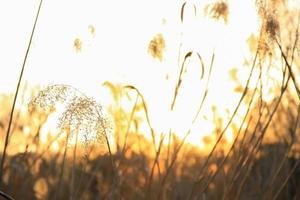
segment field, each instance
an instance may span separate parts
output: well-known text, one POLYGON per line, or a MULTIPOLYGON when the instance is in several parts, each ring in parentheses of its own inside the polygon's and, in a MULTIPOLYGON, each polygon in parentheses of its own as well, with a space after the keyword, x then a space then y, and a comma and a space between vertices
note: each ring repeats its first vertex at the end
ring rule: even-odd
MULTIPOLYGON (((39 18, 48 4, 40 2, 21 66, 18 73, 13 76, 17 79, 15 90, 0 92, 0 199, 83 199, 98 200, 102 199, 193 200, 230 200, 234 199, 257 200, 269 200, 273 199, 292 200, 300 199, 300 126, 300 43, 299 39, 300 11, 300 2, 296 0, 267 0, 255 1, 258 30, 247 35, 247 40, 240 44, 238 38, 233 38, 237 43, 222 48, 229 52, 236 46, 246 46, 248 51, 247 57, 229 57, 241 61, 241 66, 229 66, 225 69, 225 63, 238 63, 228 61, 218 48, 212 45, 212 50, 204 55, 197 47, 185 46, 186 37, 191 36, 183 31, 198 25, 190 19, 197 18, 204 18, 225 27, 231 25, 234 1, 217 0, 206 4, 201 11, 198 3, 191 1, 181 1, 177 11, 178 16, 177 21, 183 32, 170 40, 163 31, 154 34, 148 42, 144 53, 153 64, 166 66, 162 63, 177 63, 173 73, 168 73, 167 67, 161 73, 162 77, 148 81, 146 75, 153 79, 149 69, 141 69, 137 72, 144 85, 139 82, 104 80, 101 84, 101 90, 106 91, 106 96, 93 97, 83 89, 69 84, 61 83, 33 85, 27 79, 31 69, 29 63, 34 66, 34 55, 29 62, 31 48, 40 48, 35 31, 40 25, 39 18), (178 48, 174 50, 176 56, 167 53, 174 38, 178 48), (97 100, 106 97, 108 103, 103 104, 97 100), (168 84, 172 87, 159 85, 162 83, 168 84), (162 93, 166 87, 168 92, 162 93)), ((75 37, 71 46, 75 58, 80 57, 89 51, 83 38, 75 37)), ((87 24, 89 37, 95 37, 99 27, 87 24)), ((243 28, 228 31, 236 37, 242 32, 243 28)), ((191 43, 204 42, 200 35, 196 35, 191 43)), ((83 77, 77 82, 83 82, 90 77, 83 77)), ((71 77, 75 70, 65 75, 71 77)), ((162 27, 168 23, 164 18, 162 27)), ((3 68, 1 78, 6 73, 3 68)))

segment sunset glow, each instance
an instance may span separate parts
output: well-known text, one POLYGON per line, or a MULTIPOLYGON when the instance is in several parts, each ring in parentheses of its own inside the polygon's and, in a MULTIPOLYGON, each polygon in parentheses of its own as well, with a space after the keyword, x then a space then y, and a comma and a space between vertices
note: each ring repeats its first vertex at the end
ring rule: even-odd
MULTIPOLYGON (((216 106, 218 110, 218 115, 225 120, 228 113, 232 113, 241 95, 237 90, 237 81, 243 85, 247 82, 249 71, 244 66, 246 61, 251 55, 249 44, 249 38, 257 33, 260 25, 255 4, 249 1, 243 2, 233 0, 228 6, 229 14, 226 20, 217 20, 210 17, 204 10, 215 1, 203 1, 197 4, 197 13, 192 13, 194 2, 186 3, 184 15, 184 23, 181 23, 179 15, 182 3, 153 1, 149 4, 142 4, 134 0, 131 4, 118 2, 118 7, 112 2, 107 2, 99 7, 95 0, 84 4, 79 2, 63 1, 57 10, 56 1, 47 2, 44 7, 32 46, 28 63, 30 70, 25 71, 25 78, 31 88, 37 85, 45 86, 51 84, 70 84, 107 106, 112 103, 111 95, 102 83, 106 81, 134 85, 142 92, 147 102, 150 118, 157 133, 168 132, 170 128, 182 139, 191 127, 192 132, 186 140, 190 143, 199 146, 203 137, 209 135, 214 131, 212 107, 216 106), (197 52, 201 55, 206 70, 201 72, 195 52, 188 62, 184 76, 184 80, 174 111, 169 110, 181 64, 184 57, 184 53, 189 51, 197 52), (147 50, 150 41, 156 34, 161 34, 165 42, 162 59, 158 60, 152 57, 147 50), (209 92, 201 113, 196 123, 191 124, 205 90, 205 85, 211 60, 213 53, 215 56, 211 79, 216 80, 209 83, 209 92), (238 80, 231 80, 233 70, 238 80), (64 14, 67 7, 68 17, 64 14), (199 78, 204 73, 204 80, 199 78), (55 10, 56 15, 50 14, 55 10), (155 16, 151 11, 155 9, 155 16), (81 16, 77 13, 86 13, 81 16), (123 17, 112 17, 115 15, 123 17)), ((15 26, 6 29, 2 49, 15 49, 11 53, 12 60, 8 56, 1 60, 1 66, 11 66, 7 72, 13 77, 17 72, 19 65, 12 63, 22 59, 22 53, 26 44, 26 28, 28 33, 33 14, 32 10, 36 9, 36 1, 32 1, 20 12, 23 16, 22 21, 23 27, 15 26), (22 42, 9 42, 15 39, 11 32, 24 32, 22 42), (15 53, 20 51, 20 57, 15 53)), ((14 79, 6 76, 1 79, 2 90, 11 92, 15 85, 14 79)), ((50 120, 43 129, 53 131, 55 120, 50 120)), ((275 77, 280 78, 280 71, 274 69, 275 77)), ((239 112, 244 114, 246 107, 242 104, 239 112)), ((264 96, 265 100, 272 99, 272 93, 268 96, 264 96)), ((256 86, 253 80, 249 85, 252 89, 256 86)), ((118 106, 125 107, 131 106, 122 103, 118 106)), ((41 140, 45 141, 47 136, 42 136, 41 140)), ((13 2, 6 6, 14 6, 13 2)), ((269 89, 265 87, 266 95, 269 89)), ((146 124, 144 132, 148 129, 146 124)), ((291 1, 291 6, 296 3, 291 1)), ((5 11, 0 13, 5 16, 5 11)))
MULTIPOLYGON (((3 150, 0 168, 0 190, 9 188, 9 181, 22 179, 10 177, 14 170, 19 171, 17 162, 28 159, 24 165, 30 166, 25 173, 36 176, 31 187, 36 199, 92 199, 89 189, 101 199, 164 199, 201 198, 197 194, 203 194, 202 199, 244 199, 250 198, 246 190, 254 185, 248 178, 262 171, 255 162, 263 162, 264 156, 273 157, 273 144, 277 149, 278 159, 282 157, 281 167, 273 171, 274 177, 264 177, 262 191, 269 191, 258 197, 264 199, 286 198, 281 192, 288 186, 271 190, 271 186, 289 182, 276 177, 288 172, 280 171, 289 158, 298 159, 300 153, 298 132, 300 88, 300 45, 299 41, 300 19, 300 0, 260 0, 256 1, 226 0, 149 1, 131 0, 127 1, 65 0, 38 1, 32 0, 19 2, 14 0, 0 3, 0 56, 0 128, 1 136, 0 145, 3 150), (53 170, 56 174, 47 179, 39 176, 39 169, 50 167, 51 162, 56 163, 53 170), (170 192, 164 196, 168 188, 186 188, 186 183, 191 191, 170 192), (116 187, 123 185, 139 185, 130 192, 116 187), (78 185, 87 177, 91 177, 85 187, 78 185), (135 179, 134 184, 125 178, 131 174, 135 179), (67 192, 59 191, 62 186, 68 186, 67 192), (64 173, 68 173, 69 180, 65 182, 64 173), (99 189, 104 180, 110 182, 99 189), (48 191, 56 191, 52 197, 48 191), (76 176, 81 173, 82 177, 77 180, 76 176), (125 164, 135 166, 126 168, 125 164), (10 174, 4 173, 6 167, 10 174)), ((13 189, 6 191, 14 193, 13 189)))

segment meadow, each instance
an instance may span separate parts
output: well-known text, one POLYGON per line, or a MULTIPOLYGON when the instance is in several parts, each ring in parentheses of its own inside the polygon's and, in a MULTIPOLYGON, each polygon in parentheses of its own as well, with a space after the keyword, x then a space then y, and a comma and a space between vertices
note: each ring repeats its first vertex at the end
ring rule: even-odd
MULTIPOLYGON (((234 91, 238 98, 233 107, 224 118, 218 104, 208 109, 212 117, 213 131, 201 137, 201 126, 198 130, 200 139, 198 146, 188 140, 200 118, 210 94, 216 92, 219 99, 227 96, 211 89, 211 83, 218 81, 214 76, 218 53, 213 52, 208 60, 204 59, 201 53, 193 49, 186 51, 179 48, 179 61, 168 108, 171 113, 180 105, 185 82, 190 81, 186 75, 189 71, 191 61, 196 64, 198 80, 202 80, 202 94, 192 114, 190 125, 185 132, 178 134, 170 124, 165 131, 157 130, 154 125, 147 97, 136 85, 105 81, 102 85, 109 93, 111 101, 108 106, 104 106, 81 90, 71 85, 57 83, 45 87, 37 86, 28 86, 23 78, 23 71, 27 69, 26 64, 38 22, 42 0, 37 13, 20 73, 16 75, 18 81, 14 92, 0 94, 0 147, 1 151, 0 180, 0 199, 88 199, 92 200, 109 199, 140 199, 179 200, 183 199, 220 200, 244 199, 249 200, 272 199, 293 200, 300 199, 300 139, 299 135, 300 107, 300 43, 299 38, 300 11, 287 6, 288 0, 262 0, 255 3, 259 20, 259 32, 249 37, 248 44, 252 56, 244 59, 244 65, 230 71, 229 75, 235 86, 234 91), (245 79, 240 81, 241 73, 245 79)), ((230 1, 219 0, 206 6, 204 12, 207 18, 226 24, 230 22, 230 1)), ((157 33, 148 43, 147 55, 158 62, 163 62, 166 43, 163 34, 157 33)), ((178 15, 179 22, 184 24, 187 16, 194 16, 200 12, 196 3, 188 1, 182 3, 178 15)), ((72 45, 78 55, 82 51, 82 41, 77 37, 72 45)), ((199 93, 198 89, 192 87, 188 89, 193 93, 199 93)), ((89 26, 89 30, 93 33, 96 27, 89 26)), ((176 118, 178 124, 182 123, 181 118, 176 118)), ((187 103, 182 107, 192 106, 187 103)), ((179 116, 183 119, 189 116, 179 116)))

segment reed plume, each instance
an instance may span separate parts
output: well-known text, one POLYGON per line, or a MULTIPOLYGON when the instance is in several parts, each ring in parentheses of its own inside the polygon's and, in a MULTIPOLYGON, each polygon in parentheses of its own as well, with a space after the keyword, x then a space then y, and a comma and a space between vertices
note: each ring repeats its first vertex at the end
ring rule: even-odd
POLYGON ((103 107, 92 98, 88 97, 87 96, 71 86, 67 85, 57 85, 49 86, 39 92, 36 96, 29 104, 29 109, 34 109, 35 107, 39 107, 48 112, 55 111, 59 103, 63 105, 63 110, 61 115, 58 121, 58 128, 70 134, 68 139, 72 139, 77 133, 80 139, 86 145, 92 142, 103 143, 107 138, 108 140, 108 135, 111 131, 112 127, 111 122, 107 116, 106 117, 103 111, 103 107))

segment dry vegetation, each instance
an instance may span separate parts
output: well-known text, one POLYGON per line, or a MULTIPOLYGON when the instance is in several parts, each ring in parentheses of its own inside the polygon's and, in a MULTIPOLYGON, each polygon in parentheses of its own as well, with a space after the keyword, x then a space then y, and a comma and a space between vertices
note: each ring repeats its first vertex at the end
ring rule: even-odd
MULTIPOLYGON (((100 104, 69 85, 53 85, 41 90, 37 88, 31 91, 26 90, 19 92, 19 85, 15 94, 11 95, 2 94, 0 98, 0 116, 1 148, 5 148, 2 154, 0 183, 1 197, 8 199, 100 199, 224 199, 235 199, 300 199, 300 168, 299 161, 300 151, 299 147, 300 89, 299 85, 300 61, 300 51, 299 32, 300 12, 287 10, 285 1, 268 0, 270 1, 257 1, 257 9, 261 19, 261 31, 249 39, 253 55, 252 61, 248 61, 249 75, 246 85, 239 85, 240 99, 229 119, 216 119, 215 130, 211 137, 203 138, 208 150, 204 153, 195 147, 184 142, 190 133, 190 129, 181 141, 171 129, 169 133, 160 133, 153 129, 148 113, 147 101, 137 87, 130 85, 124 86, 108 82, 103 84, 109 88, 114 99, 106 115, 100 104), (44 133, 43 129, 49 117, 59 110, 62 104, 64 109, 60 114, 57 133, 44 133), (269 89, 273 96, 272 100, 266 102, 264 93, 270 69, 280 70, 281 75, 280 79, 274 79, 269 89), (30 104, 21 96, 22 102, 20 107, 15 108, 17 94, 31 93, 32 99, 30 104), (233 123, 242 104, 247 104, 247 111, 243 116, 240 124, 233 123), (224 135, 232 126, 235 131, 232 143, 225 145, 224 135), (143 122, 147 124, 152 140, 146 138, 139 128, 143 122), (133 104, 132 108, 123 108, 119 103, 121 98, 133 104), (249 83, 254 82, 256 87, 250 90, 249 83), (46 137, 45 142, 40 139, 46 137), (7 193, 12 197, 5 197, 7 193), (55 143, 59 148, 54 148, 55 143)), ((174 89, 174 95, 171 110, 175 107, 177 95, 180 91, 185 63, 193 53, 198 56, 203 74, 199 78, 207 75, 206 89, 195 119, 197 118, 209 92, 210 73, 214 66, 214 57, 219 55, 212 55, 210 66, 205 66, 199 53, 191 51, 184 53, 177 82, 174 89)), ((220 19, 227 23, 230 11, 227 1, 219 1, 204 8, 207 16, 216 20, 220 19)), ((158 34, 150 43, 148 51, 155 58, 162 62, 165 43, 162 35, 158 34)), ((187 3, 184 3, 181 10, 181 22, 184 23, 184 14, 187 3)), ((74 44, 79 53, 81 49, 80 39, 75 39, 74 44)), ((195 16, 197 13, 197 5, 193 5, 195 16)), ((24 60, 23 70, 26 62, 27 53, 24 60)), ((236 75, 232 71, 234 80, 236 75)), ((215 107, 212 112, 217 112, 215 107)))

